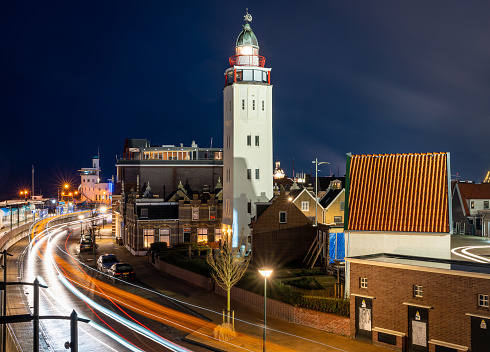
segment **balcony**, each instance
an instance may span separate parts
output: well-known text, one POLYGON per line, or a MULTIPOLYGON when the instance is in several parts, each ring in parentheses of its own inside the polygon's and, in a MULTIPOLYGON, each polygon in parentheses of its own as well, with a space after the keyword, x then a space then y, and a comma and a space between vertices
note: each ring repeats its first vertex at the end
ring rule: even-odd
POLYGON ((265 65, 266 58, 262 56, 256 55, 234 55, 229 58, 230 67, 231 66, 251 66, 264 67, 265 65))

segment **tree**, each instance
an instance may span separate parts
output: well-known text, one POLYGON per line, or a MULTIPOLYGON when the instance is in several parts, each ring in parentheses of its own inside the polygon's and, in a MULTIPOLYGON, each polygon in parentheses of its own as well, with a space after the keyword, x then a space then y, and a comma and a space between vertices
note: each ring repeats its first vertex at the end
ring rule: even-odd
POLYGON ((229 317, 230 309, 230 298, 231 288, 242 278, 246 271, 250 262, 249 258, 239 256, 238 250, 233 250, 226 241, 222 250, 218 256, 214 256, 210 251, 206 258, 207 262, 213 270, 211 273, 212 278, 216 281, 219 286, 227 292, 227 312, 229 317))

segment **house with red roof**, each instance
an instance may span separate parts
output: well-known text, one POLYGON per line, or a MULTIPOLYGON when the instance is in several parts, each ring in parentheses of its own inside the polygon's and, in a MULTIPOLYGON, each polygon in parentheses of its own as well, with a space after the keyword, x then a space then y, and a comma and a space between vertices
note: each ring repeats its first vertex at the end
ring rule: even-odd
POLYGON ((458 182, 454 184, 452 199, 452 210, 454 226, 456 234, 463 234, 490 237, 490 183, 484 183, 478 184, 466 181, 467 182, 458 182))

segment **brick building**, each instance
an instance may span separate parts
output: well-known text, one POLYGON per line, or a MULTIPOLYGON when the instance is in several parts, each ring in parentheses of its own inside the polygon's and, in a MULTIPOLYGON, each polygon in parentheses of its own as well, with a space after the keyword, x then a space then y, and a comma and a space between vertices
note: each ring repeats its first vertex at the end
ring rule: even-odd
MULTIPOLYGON (((313 225, 312 221, 294 204, 287 193, 283 189, 280 195, 274 198, 273 202, 257 204, 257 218, 251 222, 252 232, 252 257, 253 263, 257 266, 277 268, 282 266, 290 262, 297 262, 303 260, 316 237, 317 229, 313 225)), ((319 223, 318 229, 325 237, 329 228, 319 223)))
POLYGON ((467 351, 478 352, 489 351, 490 341, 490 310, 489 306, 490 284, 490 270, 488 264, 390 254, 375 254, 349 258, 351 291, 351 337, 398 351, 457 352, 467 351))

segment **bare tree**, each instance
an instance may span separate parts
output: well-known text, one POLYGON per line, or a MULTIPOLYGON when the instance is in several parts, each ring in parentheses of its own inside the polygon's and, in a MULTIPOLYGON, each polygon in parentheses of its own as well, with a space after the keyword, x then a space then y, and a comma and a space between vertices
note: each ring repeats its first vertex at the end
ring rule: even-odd
POLYGON ((207 263, 211 266, 213 270, 211 273, 212 278, 216 281, 219 286, 227 292, 227 311, 229 317, 230 309, 230 296, 231 288, 242 278, 246 271, 250 262, 249 258, 239 256, 238 250, 233 250, 229 244, 226 241, 221 252, 218 256, 213 256, 212 252, 207 254, 207 263))

